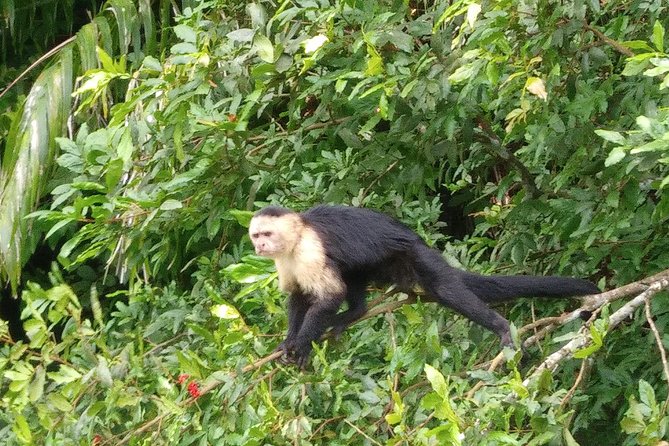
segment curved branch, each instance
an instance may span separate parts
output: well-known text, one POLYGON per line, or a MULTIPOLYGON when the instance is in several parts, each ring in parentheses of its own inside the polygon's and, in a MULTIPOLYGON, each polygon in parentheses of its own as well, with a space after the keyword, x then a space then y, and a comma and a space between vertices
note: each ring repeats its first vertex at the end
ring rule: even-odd
MULTIPOLYGON (((546 358, 523 382, 524 385, 528 385, 532 379, 537 378, 544 370, 555 371, 559 365, 565 358, 572 357, 574 353, 590 344, 591 339, 586 329, 581 329, 580 333, 573 339, 558 350, 546 358)), ((658 280, 649 285, 647 289, 639 294, 620 308, 609 317, 609 330, 614 328, 632 315, 635 310, 660 291, 669 287, 669 271, 665 271, 658 280)), ((608 294, 611 298, 608 302, 617 298, 621 289, 626 287, 622 287, 618 289, 604 294, 608 294)))

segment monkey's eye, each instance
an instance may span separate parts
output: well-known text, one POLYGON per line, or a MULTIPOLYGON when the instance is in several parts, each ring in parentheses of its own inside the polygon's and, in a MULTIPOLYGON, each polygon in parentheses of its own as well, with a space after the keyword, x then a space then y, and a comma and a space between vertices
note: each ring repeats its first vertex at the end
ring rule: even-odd
POLYGON ((265 233, 264 231, 262 235, 266 237, 270 237, 272 234, 272 232, 270 231, 266 231, 265 233))

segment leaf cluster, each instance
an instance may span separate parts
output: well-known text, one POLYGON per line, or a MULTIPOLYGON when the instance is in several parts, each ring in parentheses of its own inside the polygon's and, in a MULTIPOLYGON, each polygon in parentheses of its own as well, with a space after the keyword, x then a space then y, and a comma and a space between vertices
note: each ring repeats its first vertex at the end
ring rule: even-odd
MULTIPOLYGON (((301 210, 323 201, 375 208, 399 218, 445 254, 450 263, 485 273, 560 274, 589 277, 608 289, 649 275, 669 265, 667 133, 669 129, 665 20, 660 2, 533 2, 411 1, 183 2, 171 18, 169 9, 152 10, 148 2, 113 1, 38 80, 6 144, 0 180, 0 229, 0 269, 21 293, 26 338, 15 339, 0 321, 0 433, 11 444, 491 444, 658 444, 666 435, 667 407, 655 399, 667 392, 658 344, 642 316, 607 333, 606 315, 589 330, 597 342, 564 363, 560 373, 545 372, 529 384, 517 353, 505 350, 506 366, 497 372, 483 367, 499 347, 493 336, 453 314, 424 302, 365 320, 316 349, 311 369, 303 374, 277 364, 254 366, 256 359, 270 354, 285 330, 285 312, 271 263, 251 255, 245 227, 254 209, 272 202, 301 210), (29 283, 18 275, 37 244, 46 242, 57 254, 50 271, 29 283), (35 145, 29 129, 36 116, 50 130, 35 145)), ((518 325, 565 310, 570 302, 521 301, 499 309, 518 325)), ((530 358, 555 350, 554 343, 572 339, 581 324, 570 322, 529 352, 530 358)), ((663 334, 668 326, 667 294, 659 294, 651 306, 654 323, 663 334)))

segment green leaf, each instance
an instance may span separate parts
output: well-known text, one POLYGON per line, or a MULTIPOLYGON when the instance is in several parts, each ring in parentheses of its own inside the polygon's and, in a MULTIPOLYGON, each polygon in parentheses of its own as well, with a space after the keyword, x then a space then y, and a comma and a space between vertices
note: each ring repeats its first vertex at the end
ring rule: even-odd
POLYGON ((477 67, 472 63, 460 67, 456 69, 454 73, 451 74, 448 78, 450 82, 456 83, 460 83, 468 80, 475 75, 477 71, 477 67))
POLYGON ((622 42, 622 45, 630 49, 635 50, 641 50, 647 53, 650 53, 655 51, 646 41, 642 40, 635 40, 631 41, 628 41, 622 42))
POLYGON ((613 148, 605 161, 605 166, 608 167, 616 164, 622 160, 626 155, 626 147, 622 146, 613 148))
POLYGON ((387 414, 385 417, 386 422, 390 425, 395 425, 401 422, 402 416, 400 413, 395 413, 394 412, 387 414))
POLYGON ((653 27, 652 41, 656 49, 660 52, 664 52, 664 40, 665 32, 664 28, 659 20, 656 20, 653 27))
POLYGON ((193 44, 189 42, 184 42, 175 44, 171 47, 170 52, 175 55, 178 54, 192 54, 197 52, 197 47, 193 44))
POLYGON ((31 402, 36 402, 42 397, 46 380, 46 374, 45 370, 42 365, 38 365, 35 369, 34 377, 29 386, 29 391, 28 395, 31 402))
POLYGON ((655 140, 650 142, 634 148, 630 150, 630 154, 635 154, 647 152, 658 152, 662 153, 665 152, 669 153, 669 141, 655 140))
POLYGON ((444 398, 448 398, 448 386, 443 375, 436 369, 429 364, 425 364, 424 368, 427 378, 431 385, 433 389, 440 397, 444 398))
POLYGON ((70 413, 73 411, 73 407, 71 403, 65 396, 57 392, 53 392, 48 394, 46 398, 49 404, 64 413, 70 413))
POLYGON ((257 29, 265 26, 267 22, 267 13, 263 5, 258 3, 248 3, 246 7, 247 14, 250 16, 252 23, 253 27, 257 29))
POLYGON ((373 55, 368 58, 365 71, 365 75, 370 76, 375 76, 381 74, 383 71, 383 59, 379 56, 373 55))
POLYGON ((183 205, 180 201, 172 199, 167 199, 160 205, 160 209, 163 210, 170 210, 179 209, 183 207, 183 205))
POLYGON ((231 209, 226 212, 234 217, 237 222, 243 227, 248 228, 251 220, 253 216, 253 211, 248 211, 236 209, 231 209))
POLYGON ((647 381, 641 379, 638 384, 639 394, 641 402, 653 410, 657 406, 654 389, 647 381))
POLYGON ((633 76, 638 74, 645 70, 648 66, 651 58, 655 57, 655 53, 644 53, 627 59, 626 65, 621 75, 628 76, 633 76))
POLYGON ((255 33, 253 29, 245 28, 241 28, 227 34, 227 38, 233 41, 240 42, 251 42, 253 39, 255 33))
POLYGON ((19 440, 25 444, 32 444, 32 434, 29 425, 26 420, 24 416, 19 414, 14 417, 14 423, 12 427, 12 430, 16 435, 19 440))
POLYGON ((73 77, 72 49, 66 48, 59 53, 59 57, 38 76, 23 103, 16 111, 13 122, 4 142, 3 157, 0 163, 0 280, 8 280, 13 293, 17 293, 23 265, 37 245, 29 241, 29 226, 31 222, 24 217, 35 210, 43 195, 53 169, 58 150, 55 138, 66 134, 66 126, 71 104, 73 77))
POLYGON ((271 42, 267 37, 259 33, 255 35, 254 39, 253 47, 256 51, 261 60, 268 63, 274 63, 275 59, 274 54, 274 50, 273 46, 271 42))
POLYGON ((195 44, 197 41, 197 34, 195 30, 191 27, 187 25, 183 24, 179 24, 174 27, 173 30, 177 37, 183 41, 195 44))
POLYGON ((596 134, 606 140, 620 145, 625 144, 626 141, 623 135, 619 132, 599 129, 594 131, 596 134))

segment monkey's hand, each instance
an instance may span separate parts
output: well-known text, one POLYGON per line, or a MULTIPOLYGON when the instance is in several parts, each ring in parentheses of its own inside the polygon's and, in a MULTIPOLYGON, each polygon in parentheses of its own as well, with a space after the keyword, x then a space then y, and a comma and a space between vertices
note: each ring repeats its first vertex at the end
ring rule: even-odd
POLYGON ((295 346, 291 352, 292 354, 292 358, 297 367, 301 370, 305 370, 312 348, 311 342, 307 342, 309 343, 299 344, 295 345, 295 346))
POLYGON ((277 360, 283 364, 293 364, 301 369, 305 368, 312 350, 311 343, 296 343, 295 341, 286 339, 274 351, 282 351, 283 355, 279 358, 277 360))
POLYGON ((291 349, 288 347, 289 343, 288 338, 279 344, 274 350, 274 352, 282 352, 282 355, 276 360, 283 364, 294 364, 294 360, 291 359, 292 353, 291 349))

